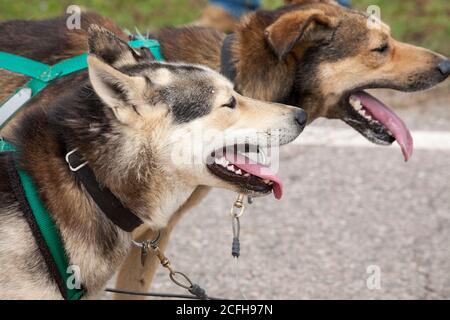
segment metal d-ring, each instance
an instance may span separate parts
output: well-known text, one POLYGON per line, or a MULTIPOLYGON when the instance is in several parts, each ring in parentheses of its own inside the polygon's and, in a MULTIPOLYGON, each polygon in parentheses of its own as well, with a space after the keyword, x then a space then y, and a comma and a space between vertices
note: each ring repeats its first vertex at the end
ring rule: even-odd
POLYGON ((161 236, 161 231, 158 231, 158 232, 157 236, 153 239, 152 240, 148 240, 141 242, 137 242, 139 241, 132 240, 132 244, 140 248, 144 247, 145 245, 149 245, 150 247, 155 248, 158 246, 161 236))
POLYGON ((154 248, 158 247, 161 236, 161 231, 158 231, 158 233, 156 237, 152 240, 149 243, 149 245, 153 248, 154 248))
POLYGON ((72 167, 70 160, 70 156, 74 154, 74 153, 78 151, 78 148, 76 148, 66 154, 65 159, 65 160, 69 166, 69 167, 72 172, 76 172, 83 168, 84 167, 89 163, 86 161, 78 166, 74 168, 75 167, 72 167))

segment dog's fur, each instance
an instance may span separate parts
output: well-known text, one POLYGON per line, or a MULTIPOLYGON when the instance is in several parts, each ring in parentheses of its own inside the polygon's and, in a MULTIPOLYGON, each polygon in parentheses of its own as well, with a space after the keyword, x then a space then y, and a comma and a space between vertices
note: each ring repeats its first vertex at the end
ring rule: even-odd
MULTIPOLYGON (((124 260, 131 246, 131 235, 112 223, 98 208, 71 172, 64 160, 64 146, 76 147, 89 164, 100 184, 109 188, 118 199, 151 229, 158 230, 165 227, 172 215, 200 185, 222 187, 238 192, 255 193, 254 185, 221 178, 210 170, 204 158, 201 162, 176 161, 171 157, 192 141, 190 133, 199 133, 214 130, 217 135, 225 134, 225 141, 239 139, 261 147, 287 143, 296 138, 307 122, 299 123, 299 115, 306 119, 297 108, 245 98, 234 92, 232 84, 222 76, 206 67, 194 65, 151 62, 148 57, 131 48, 108 31, 92 25, 89 34, 88 81, 86 72, 82 73, 80 83, 73 87, 71 81, 59 83, 59 89, 68 92, 65 96, 55 101, 48 108, 32 108, 16 125, 13 141, 21 151, 18 162, 34 178, 40 196, 60 231, 70 264, 80 267, 81 280, 89 298, 99 292, 124 260), (282 133, 275 138, 274 132, 282 133), (233 96, 235 103, 229 104, 233 96)), ((3 152, 0 156, 0 230, 3 238, 0 244, 0 299, 57 299, 61 296, 46 267, 8 178, 8 157, 3 152)), ((224 146, 222 141, 198 139, 195 143, 203 143, 200 156, 207 155, 224 146)))
MULTIPOLYGON (((344 120, 375 143, 391 143, 393 139, 384 128, 369 122, 350 107, 347 100, 352 91, 365 88, 390 88, 406 91, 426 89, 444 80, 446 76, 439 73, 437 65, 446 58, 428 50, 396 41, 390 35, 388 26, 382 24, 376 29, 368 28, 366 16, 356 11, 343 8, 328 0, 291 0, 292 5, 273 11, 259 11, 246 16, 236 30, 236 41, 233 45, 233 58, 237 73, 234 87, 244 95, 271 101, 286 102, 303 107, 309 113, 309 123, 320 117, 344 120), (388 50, 379 50, 387 43, 388 50)), ((195 27, 161 29, 154 36, 161 42, 164 57, 169 60, 203 64, 216 70, 220 70, 220 52, 225 35, 215 30, 195 27)), ((133 250, 118 278, 118 287, 140 290, 147 289, 157 265, 157 259, 149 260, 144 269, 140 266, 138 250, 133 250)), ((176 213, 163 233, 162 248, 167 241, 170 231, 185 211, 202 199, 207 192, 207 188, 198 188, 188 202, 176 213)), ((36 42, 33 37, 41 37, 41 43, 51 42, 53 38, 50 32, 44 34, 28 30, 35 29, 30 21, 21 28, 31 33, 29 44, 14 53, 36 57, 32 44, 36 42)), ((82 21, 89 23, 93 20, 112 28, 110 21, 92 14, 84 14, 82 21)), ((79 38, 84 36, 82 31, 72 32, 65 31, 66 42, 80 43, 79 38)), ((142 227, 134 233, 137 239, 153 238, 154 234, 142 227)), ((63 30, 64 19, 48 22, 56 31, 58 22, 63 30)), ((50 99, 54 93, 50 88, 42 94, 42 99, 50 99)), ((16 88, 15 77, 4 80, 12 83, 11 91, 16 88)), ((71 53, 82 53, 86 47, 79 47, 77 52, 69 45, 71 53)), ((58 56, 61 52, 47 52, 47 54, 58 56)), ((6 27, 0 25, 1 35, 6 27)), ((11 21, 11 29, 15 28, 15 23, 11 21)), ((0 38, 0 51, 4 47, 0 38)), ((14 38, 6 41, 14 43, 14 38)))

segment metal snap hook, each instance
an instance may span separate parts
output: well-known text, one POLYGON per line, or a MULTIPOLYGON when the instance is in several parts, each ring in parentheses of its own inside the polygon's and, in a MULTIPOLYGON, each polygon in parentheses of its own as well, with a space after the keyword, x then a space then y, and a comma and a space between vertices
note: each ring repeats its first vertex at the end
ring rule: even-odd
POLYGON ((191 289, 193 287, 193 283, 192 282, 184 273, 176 271, 174 271, 170 273, 170 279, 177 285, 187 290, 191 289), (181 278, 178 280, 175 278, 177 277, 181 278))
POLYGON ((239 194, 230 211, 231 216, 234 218, 238 218, 242 216, 244 214, 245 210, 244 199, 245 195, 241 193, 242 194, 239 194))

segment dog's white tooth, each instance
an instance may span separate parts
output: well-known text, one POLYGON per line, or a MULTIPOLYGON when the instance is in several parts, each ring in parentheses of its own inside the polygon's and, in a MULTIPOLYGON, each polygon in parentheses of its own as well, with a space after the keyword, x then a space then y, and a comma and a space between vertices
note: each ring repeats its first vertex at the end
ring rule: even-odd
POLYGON ((349 103, 350 101, 350 103, 354 109, 358 111, 362 109, 363 108, 362 104, 360 100, 353 97, 351 97, 349 103))
POLYGON ((239 170, 235 171, 236 174, 241 175, 242 175, 242 173, 241 169, 237 169, 239 170))
POLYGON ((249 173, 245 173, 244 176, 245 177, 249 177, 251 175, 249 173))
POLYGON ((226 159, 223 157, 222 156, 219 160, 219 164, 224 167, 226 167, 227 163, 226 164, 226 159))
POLYGON ((228 167, 227 165, 227 169, 234 172, 234 166, 233 165, 229 165, 228 167))
POLYGON ((270 180, 265 179, 263 180, 265 184, 269 184, 270 182, 270 180))

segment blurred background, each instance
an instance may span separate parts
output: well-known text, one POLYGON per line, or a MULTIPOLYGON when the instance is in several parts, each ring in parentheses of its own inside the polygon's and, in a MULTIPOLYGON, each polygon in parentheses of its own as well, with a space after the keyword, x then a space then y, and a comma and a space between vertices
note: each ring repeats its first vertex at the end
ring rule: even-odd
MULTIPOLYGON (((70 0, 36 0, 20 1, 0 0, 0 20, 11 19, 34 19, 59 15, 70 5, 75 4, 91 9, 96 10, 118 22, 123 27, 132 30, 136 27, 142 30, 189 23, 200 17, 202 11, 207 4, 207 0, 135 0, 131 1, 121 0, 84 0, 80 1, 70 0)), ((355 8, 365 11, 369 5, 377 5, 381 7, 382 19, 391 25, 394 35, 402 40, 421 45, 448 55, 450 54, 450 42, 448 38, 450 33, 450 5, 448 0, 353 0, 352 3, 355 8)), ((283 0, 262 0, 263 7, 270 9, 278 7, 282 4, 283 0)))
MULTIPOLYGON (((210 295, 228 298, 281 299, 413 299, 450 298, 450 153, 450 84, 446 82, 427 92, 409 94, 377 89, 376 95, 394 109, 410 127, 417 148, 409 163, 404 163, 398 146, 376 147, 341 122, 320 119, 306 129, 296 142, 282 149, 280 173, 285 185, 284 199, 278 202, 270 197, 257 199, 242 218, 241 255, 238 272, 230 254, 232 237, 229 209, 236 195, 222 190, 214 190, 202 204, 187 215, 176 229, 167 252, 175 267, 206 288, 210 295), (370 285, 374 270, 379 270, 379 288, 370 285)), ((125 28, 145 31, 160 27, 187 24, 199 18, 207 0, 141 0, 41 1, 37 0, 19 1, 0 0, 0 19, 34 19, 60 15, 70 4, 77 4, 110 17, 125 28)), ((380 5, 382 19, 391 26, 394 36, 401 40, 429 48, 450 56, 450 2, 446 0, 352 0, 353 7, 365 11, 368 5, 380 5)), ((156 291, 182 292, 172 284, 164 271, 160 269, 152 289, 156 291)), ((263 0, 263 6, 269 9, 281 6, 282 0, 263 0)))

